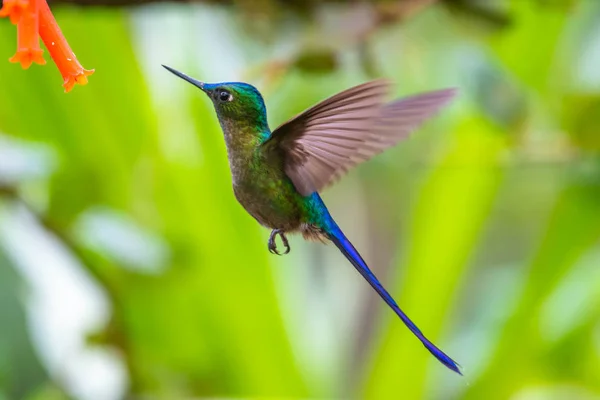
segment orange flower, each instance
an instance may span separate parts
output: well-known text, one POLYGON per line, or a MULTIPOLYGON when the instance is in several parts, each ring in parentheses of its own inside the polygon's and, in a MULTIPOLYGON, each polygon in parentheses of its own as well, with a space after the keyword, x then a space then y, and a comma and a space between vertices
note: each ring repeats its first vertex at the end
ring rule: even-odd
POLYGON ((8 61, 15 63, 21 63, 22 68, 28 69, 33 62, 42 65, 46 63, 42 55, 43 51, 40 47, 39 43, 38 26, 38 13, 36 1, 30 1, 21 16, 17 25, 18 33, 18 48, 16 54, 8 61))
POLYGON ((61 31, 48 5, 46 0, 4 0, 4 5, 0 12, 0 17, 9 16, 12 23, 18 23, 18 51, 9 61, 14 62, 19 62, 23 68, 27 69, 32 63, 45 64, 39 44, 40 36, 63 77, 65 92, 69 92, 77 84, 86 85, 89 77, 95 70, 86 70, 80 64, 61 31))
POLYGON ((86 85, 88 81, 87 76, 93 74, 95 70, 85 70, 79 62, 70 47, 58 25, 48 5, 45 0, 37 0, 40 5, 39 14, 40 18, 39 25, 39 32, 42 39, 52 58, 56 64, 64 80, 63 86, 68 93, 76 84, 86 85))
POLYGON ((13 24, 17 24, 20 19, 22 14, 27 6, 29 2, 28 0, 4 0, 3 6, 0 10, 0 17, 5 17, 9 16, 10 20, 13 24))

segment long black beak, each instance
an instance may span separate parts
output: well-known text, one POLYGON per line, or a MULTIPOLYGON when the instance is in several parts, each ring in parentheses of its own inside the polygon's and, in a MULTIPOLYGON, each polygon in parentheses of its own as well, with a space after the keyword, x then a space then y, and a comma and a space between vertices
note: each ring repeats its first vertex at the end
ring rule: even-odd
POLYGON ((204 83, 190 77, 185 74, 165 65, 162 65, 163 67, 175 75, 184 80, 190 83, 204 91, 204 83))

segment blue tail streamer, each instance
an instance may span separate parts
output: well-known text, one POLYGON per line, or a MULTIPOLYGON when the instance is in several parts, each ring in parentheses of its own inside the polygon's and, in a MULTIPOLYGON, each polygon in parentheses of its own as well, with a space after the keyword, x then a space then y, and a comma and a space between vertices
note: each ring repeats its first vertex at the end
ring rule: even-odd
POLYGON ((394 311, 415 336, 419 339, 428 351, 432 354, 443 364, 450 369, 461 375, 460 366, 441 350, 426 338, 420 330, 400 308, 393 298, 382 285, 367 265, 361 256, 334 221, 331 219, 326 230, 329 238, 338 248, 381 297, 394 311))

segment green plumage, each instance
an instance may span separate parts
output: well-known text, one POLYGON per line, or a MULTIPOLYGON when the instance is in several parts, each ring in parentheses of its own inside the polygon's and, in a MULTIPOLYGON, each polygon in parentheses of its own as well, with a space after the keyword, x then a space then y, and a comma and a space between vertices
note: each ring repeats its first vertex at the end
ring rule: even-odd
POLYGON ((267 123, 266 109, 261 95, 253 86, 239 83, 223 83, 215 85, 204 84, 206 90, 214 90, 220 93, 226 91, 239 101, 228 101, 215 105, 216 110, 225 140, 232 177, 233 190, 237 200, 260 224, 271 229, 277 229, 287 232, 302 232, 305 237, 311 239, 320 239, 319 233, 321 229, 314 224, 319 222, 320 211, 311 196, 302 196, 295 188, 291 180, 284 171, 284 153, 272 143, 268 143, 271 138, 271 132, 267 123))
POLYGON ((425 337, 419 329, 399 307, 393 298, 383 287, 357 251, 334 221, 317 192, 335 181, 351 168, 400 141, 454 96, 452 89, 427 93, 385 104, 384 99, 390 84, 382 80, 370 82, 347 90, 321 102, 283 124, 272 132, 268 126, 266 108, 262 97, 255 87, 241 82, 210 84, 202 83, 168 67, 164 68, 201 89, 213 102, 225 139, 231 172, 233 189, 238 202, 262 225, 272 230, 268 245, 270 251, 279 255, 274 239, 279 235, 288 253, 290 248, 285 234, 299 232, 307 239, 333 242, 359 272, 431 353, 441 362, 454 371, 460 373, 458 365, 425 337))

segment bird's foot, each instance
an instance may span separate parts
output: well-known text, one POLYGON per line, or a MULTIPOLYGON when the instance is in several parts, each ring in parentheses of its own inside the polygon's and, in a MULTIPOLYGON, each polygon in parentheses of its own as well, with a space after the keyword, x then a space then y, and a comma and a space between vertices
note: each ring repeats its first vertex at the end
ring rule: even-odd
POLYGON ((269 251, 273 254, 282 255, 290 253, 290 248, 289 243, 284 231, 280 229, 275 229, 271 232, 268 243, 268 247, 269 251), (277 235, 279 235, 286 249, 284 253, 280 253, 277 248, 276 239, 277 235))

